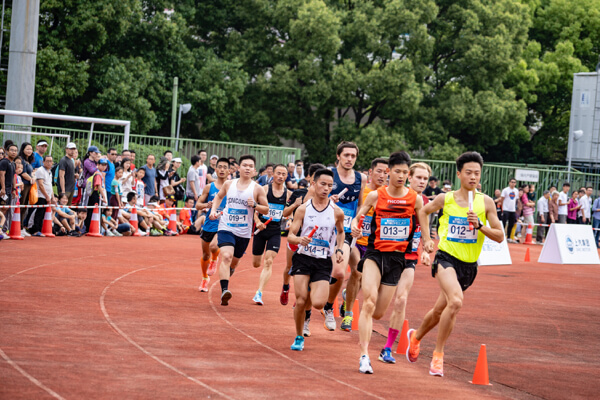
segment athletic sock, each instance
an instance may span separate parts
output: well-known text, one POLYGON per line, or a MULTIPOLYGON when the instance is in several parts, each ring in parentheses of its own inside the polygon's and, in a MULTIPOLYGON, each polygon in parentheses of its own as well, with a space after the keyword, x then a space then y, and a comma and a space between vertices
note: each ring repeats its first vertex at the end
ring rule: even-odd
POLYGON ((201 259, 201 266, 203 277, 206 278, 208 277, 207 271, 208 269, 208 265, 210 261, 211 260, 207 260, 201 259))
POLYGON ((351 311, 345 311, 344 316, 353 317, 353 312, 351 311))
POLYGON ((226 290, 228 290, 228 282, 230 281, 226 280, 220 280, 220 285, 223 293, 226 290))
POLYGON ((328 302, 327 302, 324 307, 324 310, 327 311, 332 310, 333 308, 333 304, 328 302))
POLYGON ((220 249, 217 249, 216 251, 211 254, 211 261, 217 261, 220 251, 220 249))
POLYGON ((388 348, 392 348, 393 344, 394 344, 397 337, 399 333, 399 330, 391 328, 389 328, 388 333, 387 341, 385 347, 388 348))
POLYGON ((283 286, 283 290, 285 291, 289 291, 290 287, 290 285, 288 284, 284 284, 283 286))
POLYGON ((311 316, 311 311, 313 310, 306 310, 305 313, 305 320, 309 320, 311 316))

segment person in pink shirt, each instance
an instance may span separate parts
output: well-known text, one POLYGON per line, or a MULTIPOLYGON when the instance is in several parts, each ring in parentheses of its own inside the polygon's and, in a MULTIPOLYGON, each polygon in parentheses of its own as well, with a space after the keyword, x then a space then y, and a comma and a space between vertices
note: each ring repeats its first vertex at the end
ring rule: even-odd
MULTIPOLYGON (((530 190, 529 185, 524 185, 522 188, 523 193, 520 199, 523 205, 522 211, 523 221, 523 229, 526 229, 529 225, 534 223, 534 217, 535 203, 529 199, 528 194, 530 190)), ((524 235, 522 229, 521 234, 521 244, 525 241, 527 235, 524 235)))
POLYGON ((581 205, 579 205, 578 200, 579 192, 575 190, 574 189, 571 199, 569 200, 567 208, 568 208, 567 221, 568 224, 577 224, 577 216, 578 212, 581 207, 581 205))

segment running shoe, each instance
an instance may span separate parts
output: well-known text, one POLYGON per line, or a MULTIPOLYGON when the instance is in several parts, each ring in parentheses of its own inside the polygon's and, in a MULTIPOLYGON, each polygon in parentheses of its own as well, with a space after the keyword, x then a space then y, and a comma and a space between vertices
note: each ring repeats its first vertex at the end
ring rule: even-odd
POLYGON ((432 360, 430 366, 430 372, 429 370, 430 375, 443 377, 443 353, 438 353, 434 352, 432 360))
POLYGON ((353 317, 351 316, 345 316, 342 321, 340 328, 343 331, 350 332, 352 331, 352 327, 353 317))
POLYGON ((289 290, 282 290, 280 297, 280 301, 281 305, 287 305, 289 300, 289 290))
POLYGON ((223 306, 227 306, 229 301, 232 297, 232 293, 228 290, 224 290, 221 297, 221 305, 223 306))
POLYGON ((298 351, 302 351, 304 347, 304 337, 302 336, 297 336, 295 339, 294 343, 291 346, 291 350, 298 351))
POLYGON ((150 236, 161 236, 162 234, 161 232, 156 229, 152 228, 150 231, 150 236))
POLYGON ((383 349, 382 350, 379 356, 378 360, 384 362, 384 363, 388 363, 395 364, 396 361, 391 352, 391 348, 387 347, 383 349))
POLYGON ((412 363, 416 362, 418 358, 420 350, 420 342, 416 341, 416 329, 410 329, 407 333, 408 341, 408 346, 406 352, 406 356, 408 361, 412 363))
POLYGON ((308 319, 306 319, 304 323, 303 332, 304 337, 310 337, 311 335, 309 328, 310 318, 308 319))
POLYGON ((335 321, 333 309, 329 310, 324 311, 325 320, 324 325, 325 329, 330 331, 334 331, 336 328, 336 321, 335 321))
POLYGON ((199 289, 200 292, 208 292, 208 285, 210 281, 210 278, 203 278, 200 286, 199 289))
POLYGON ((264 305, 262 298, 262 293, 259 291, 257 291, 253 299, 254 302, 258 305, 264 305))
POLYGON ((109 230, 106 231, 106 236, 111 237, 117 236, 109 230))
POLYGON ((25 237, 29 237, 32 235, 28 233, 27 230, 23 229, 21 233, 23 234, 21 235, 25 237))
POLYGON ((340 317, 343 318, 345 317, 346 305, 345 307, 346 301, 346 289, 343 289, 342 294, 343 300, 341 305, 340 306, 340 317))
POLYGON ((209 264, 208 270, 207 274, 209 275, 207 276, 212 276, 216 272, 217 264, 217 260, 211 260, 209 264))
POLYGON ((359 364, 359 372, 365 374, 373 374, 373 369, 372 369, 369 357, 367 355, 363 355, 360 359, 359 364))
POLYGON ((116 230, 112 232, 116 235, 114 236, 122 237, 123 235, 119 232, 116 230))

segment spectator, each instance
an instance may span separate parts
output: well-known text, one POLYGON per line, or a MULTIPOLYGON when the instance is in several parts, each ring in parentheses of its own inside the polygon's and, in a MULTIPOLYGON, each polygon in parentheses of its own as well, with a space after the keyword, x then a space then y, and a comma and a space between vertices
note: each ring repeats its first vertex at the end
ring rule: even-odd
MULTIPOLYGON (((550 224, 554 223, 558 223, 558 202, 559 192, 556 190, 554 190, 551 195, 550 200, 549 198, 548 204, 549 222, 550 224)), ((547 236, 547 232, 546 230, 546 234, 547 236)))
MULTIPOLYGON (((31 188, 34 182, 34 171, 32 165, 35 159, 33 153, 33 148, 31 144, 25 141, 21 146, 19 153, 19 157, 23 163, 23 173, 20 175, 24 184, 20 202, 21 205, 30 205, 29 196, 31 188)), ((27 215, 28 217, 30 209, 25 209, 21 211, 22 227, 26 227, 27 215)), ((22 229, 23 235, 27 236, 28 233, 22 229)), ((5 150, 1 149, 2 153, 5 150)))
POLYGON ((83 204, 87 206, 87 200, 90 195, 85 193, 85 189, 87 185, 87 179, 95 173, 98 169, 97 164, 101 157, 99 149, 95 146, 89 146, 83 161, 83 168, 82 179, 83 183, 82 187, 83 193, 83 204))
POLYGON ((43 159, 48 147, 48 143, 44 140, 39 140, 36 146, 36 151, 34 154, 34 160, 32 164, 33 169, 37 169, 43 166, 43 159))
POLYGON ((506 229, 506 235, 508 242, 515 242, 512 236, 512 231, 517 219, 516 217, 517 201, 519 192, 516 188, 516 179, 512 178, 509 181, 509 186, 503 189, 501 194, 502 210, 502 222, 506 229))
POLYGON ((0 148, 0 162, 5 156, 5 152, 4 148, 0 148))
POLYGON ((292 190, 296 190, 298 187, 298 185, 294 178, 295 163, 291 162, 287 164, 287 171, 288 173, 285 182, 287 189, 292 190))
POLYGON ((199 177, 197 171, 200 164, 200 158, 197 154, 191 157, 191 164, 188 170, 187 175, 187 179, 186 194, 188 198, 194 198, 194 205, 197 200, 199 195, 201 192, 199 185, 199 177))
POLYGON ((137 203, 138 207, 142 207, 146 204, 145 197, 145 184, 143 180, 144 179, 146 170, 141 168, 135 172, 136 178, 135 182, 134 189, 137 199, 137 203))
POLYGON ((191 197, 187 197, 185 203, 185 209, 181 210, 179 214, 178 219, 182 227, 182 234, 199 234, 194 225, 194 221, 192 217, 193 212, 195 203, 195 199, 191 197))
POLYGON ((76 147, 75 143, 71 142, 66 145, 66 155, 59 161, 58 172, 58 193, 66 194, 68 199, 67 206, 72 204, 74 194, 76 179, 75 170, 74 151, 76 147))
POLYGON ((70 236, 80 236, 75 229, 76 225, 76 217, 75 212, 70 209, 68 205, 69 197, 64 193, 58 194, 58 204, 55 210, 55 218, 57 218, 67 234, 70 236))
POLYGON ((145 173, 142 179, 145 186, 144 202, 148 205, 150 197, 157 195, 157 185, 156 181, 157 173, 154 167, 155 159, 154 155, 151 154, 147 156, 146 165, 139 169, 144 169, 145 173))
MULTIPOLYGON (((537 202, 537 220, 538 224, 549 224, 549 203, 550 193, 547 189, 537 202)), ((546 230, 544 226, 538 225, 537 229, 536 238, 536 242, 541 245, 545 236, 545 230, 546 230)))
POLYGON ((213 181, 212 175, 209 179, 208 174, 208 168, 205 164, 207 158, 207 154, 206 150, 200 150, 197 155, 200 157, 200 161, 199 166, 196 168, 199 179, 198 181, 200 189, 200 193, 206 185, 208 181, 208 183, 213 181))
POLYGON ((558 212, 559 218, 558 223, 567 223, 568 210, 568 206, 569 202, 568 193, 570 189, 570 185, 567 181, 563 185, 562 190, 559 194, 558 203, 558 212))
POLYGON ((595 241, 598 248, 600 248, 600 197, 599 197, 594 200, 592 207, 593 226, 594 230, 595 241))
MULTIPOLYGON (((0 162, 0 205, 4 205, 11 206, 14 194, 13 193, 15 188, 14 186, 15 166, 14 162, 18 153, 18 147, 14 144, 9 144, 5 149, 5 157, 0 162)), ((8 231, 8 227, 10 227, 12 213, 10 209, 7 209, 6 214, 6 220, 4 224, 4 231, 8 231)))
MULTIPOLYGON (((523 205, 522 212, 523 220, 525 227, 527 227, 535 222, 534 221, 535 203, 529 199, 528 194, 530 189, 530 185, 523 185, 522 189, 524 194, 521 197, 521 201, 523 205)), ((525 238, 525 235, 522 235, 521 241, 524 242, 525 238)))
POLYGON ((178 171, 181 166, 182 162, 181 158, 174 158, 172 164, 172 168, 173 174, 170 178, 170 184, 173 188, 175 192, 175 198, 177 201, 184 200, 185 196, 185 190, 182 185, 186 180, 186 178, 182 178, 178 175, 178 171))
POLYGON ((297 160, 295 164, 295 165, 294 177, 297 184, 301 179, 305 179, 304 170, 303 165, 304 167, 304 165, 303 161, 299 160, 297 160))
POLYGON ((132 164, 129 158, 125 157, 126 158, 122 158, 121 166, 123 169, 123 174, 119 181, 121 185, 122 191, 124 198, 129 193, 134 191, 135 178, 135 174, 132 168, 132 164))
POLYGON ((535 186, 535 184, 529 184, 529 190, 527 193, 529 200, 535 203, 536 199, 535 186))
POLYGON ((572 193, 571 199, 569 200, 568 205, 567 223, 570 224, 577 224, 577 214, 578 212, 581 207, 578 202, 579 192, 575 190, 572 193))
MULTIPOLYGON (((105 176, 105 180, 110 186, 113 181, 115 176, 115 164, 118 153, 115 148, 109 148, 107 153, 108 165, 107 170, 105 176)), ((110 204, 110 199, 112 195, 111 191, 107 191, 107 198, 110 204)))
MULTIPOLYGON (((38 201, 35 205, 43 205, 52 204, 54 201, 54 195, 52 189, 52 180, 51 171, 53 164, 52 156, 46 155, 44 158, 42 167, 37 169, 35 173, 35 177, 38 188, 38 201)), ((36 236, 42 236, 41 231, 45 213, 45 208, 36 208, 34 215, 34 220, 32 228, 29 231, 30 234, 36 236)))
POLYGON ((104 174, 108 167, 108 159, 103 158, 98 161, 97 171, 86 180, 86 193, 88 193, 88 200, 86 205, 91 208, 87 208, 87 216, 85 221, 85 225, 89 230, 95 205, 107 204, 105 185, 105 174, 104 174))
POLYGON ((591 197, 593 190, 592 186, 588 186, 583 192, 580 190, 581 197, 579 201, 581 205, 581 214, 582 224, 590 224, 591 220, 591 208, 592 202, 591 197))
POLYGON ((168 150, 163 153, 164 159, 165 157, 167 161, 171 162, 173 158, 173 154, 172 151, 168 150))
POLYGON ((169 186, 169 181, 170 177, 174 174, 174 171, 170 171, 170 162, 164 156, 160 161, 156 169, 156 183, 158 191, 158 195, 160 200, 164 200, 165 198, 163 189, 167 186, 169 186))
POLYGON ((215 180, 216 180, 216 169, 217 161, 219 157, 215 154, 214 154, 210 156, 209 164, 210 164, 207 168, 207 177, 210 176, 211 182, 215 180))
POLYGON ((260 186, 265 186, 271 183, 273 179, 273 169, 274 165, 272 163, 268 163, 265 168, 265 174, 260 176, 257 182, 260 186))
POLYGON ((136 158, 136 154, 135 150, 130 150, 130 159, 132 164, 131 168, 134 172, 136 170, 135 166, 136 158))
MULTIPOLYGON (((123 207, 123 194, 122 187, 120 181, 123 175, 123 167, 120 166, 115 169, 115 176, 110 184, 110 191, 111 195, 109 198, 109 205, 113 207, 118 207, 119 209, 123 207)), ((112 209, 112 219, 118 219, 118 209, 112 209)))
POLYGON ((496 209, 498 218, 500 220, 502 220, 502 201, 501 190, 499 189, 495 189, 494 197, 494 201, 496 205, 496 209))
MULTIPOLYGON (((443 192, 438 186, 439 181, 436 177, 432 176, 428 180, 428 185, 425 189, 422 194, 426 197, 431 201, 438 195, 443 192)), ((437 213, 433 213, 429 215, 429 222, 430 232, 433 232, 435 227, 437 226, 438 215, 437 213)))

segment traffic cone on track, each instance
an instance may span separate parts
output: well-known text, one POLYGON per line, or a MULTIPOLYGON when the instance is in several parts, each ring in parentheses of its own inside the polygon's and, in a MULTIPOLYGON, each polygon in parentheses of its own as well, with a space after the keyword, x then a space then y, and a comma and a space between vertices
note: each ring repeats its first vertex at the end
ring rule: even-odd
POLYGON ((98 204, 95 204, 95 208, 94 208, 88 232, 85 236, 99 237, 103 237, 100 233, 100 214, 98 204))
POLYGON ((409 344, 408 342, 407 333, 409 329, 409 324, 408 320, 405 319, 403 323, 402 332, 401 330, 398 346, 396 352, 398 354, 406 354, 406 348, 407 350, 409 344))
POLYGON ((355 299, 352 312, 353 312, 353 316, 351 329, 357 331, 358 331, 359 325, 359 318, 360 310, 359 303, 358 299, 355 299))
POLYGON ((169 221, 168 228, 166 228, 172 232, 173 232, 173 236, 178 236, 176 210, 171 210, 171 212, 169 217, 169 221))
POLYGON ((138 223, 138 219, 136 207, 134 206, 131 211, 130 224, 132 228, 133 232, 132 236, 141 237, 141 235, 139 232, 138 227, 139 229, 138 223))
POLYGON ((525 254, 524 262, 530 262, 530 250, 528 247, 525 254))
POLYGON ((486 345, 482 343, 480 350, 475 370, 472 381, 470 383, 478 385, 487 385, 492 386, 489 382, 489 377, 487 359, 486 349, 486 345))
POLYGON ((53 226, 52 217, 52 210, 50 206, 47 206, 46 209, 45 213, 41 232, 44 237, 55 237, 55 236, 52 231, 53 226))
POLYGON ((10 239, 17 240, 23 240, 24 238, 21 233, 20 207, 16 207, 13 216, 10 229, 9 235, 10 239))
POLYGON ((527 228, 526 233, 526 238, 524 244, 534 244, 532 237, 533 228, 533 224, 531 223, 530 223, 527 228))

